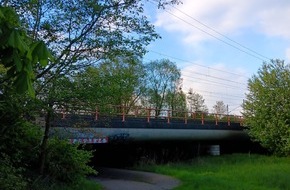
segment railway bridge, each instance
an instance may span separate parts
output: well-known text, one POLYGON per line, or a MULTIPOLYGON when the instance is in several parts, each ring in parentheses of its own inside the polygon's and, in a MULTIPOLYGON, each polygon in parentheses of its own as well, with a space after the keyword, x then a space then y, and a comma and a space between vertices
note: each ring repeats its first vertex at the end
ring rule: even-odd
POLYGON ((79 111, 63 111, 58 110, 51 121, 51 134, 69 139, 71 143, 112 143, 158 141, 207 141, 236 140, 241 141, 249 139, 244 126, 243 125, 243 118, 240 116, 205 113, 201 112, 195 112, 175 111, 166 109, 160 110, 149 108, 142 108, 138 107, 132 108, 128 108, 120 106, 111 106, 110 109, 89 111, 85 110, 79 111))

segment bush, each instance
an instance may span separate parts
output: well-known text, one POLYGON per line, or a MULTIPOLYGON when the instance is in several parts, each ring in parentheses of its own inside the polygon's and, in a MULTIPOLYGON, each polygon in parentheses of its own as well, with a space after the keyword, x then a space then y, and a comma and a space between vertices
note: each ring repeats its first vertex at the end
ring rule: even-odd
POLYGON ((1 154, 0 167, 0 189, 3 190, 12 190, 10 189, 19 190, 26 189, 27 183, 26 179, 24 179, 22 175, 23 169, 24 168, 15 168, 10 161, 12 159, 8 156, 3 154, 1 154))
POLYGON ((16 167, 34 168, 37 166, 39 151, 39 147, 41 140, 41 135, 42 133, 40 127, 34 125, 28 122, 20 121, 8 129, 5 134, 1 138, 0 142, 1 144, 0 149, 1 153, 5 153, 7 155, 12 158, 11 163, 16 167))
POLYGON ((290 108, 290 101, 289 97, 290 91, 290 65, 283 62, 285 61, 277 60, 273 60, 269 63, 264 63, 262 67, 259 69, 258 73, 251 78, 248 83, 248 89, 249 91, 243 105, 243 114, 246 124, 249 128, 249 134, 254 140, 259 142, 264 147, 276 155, 281 156, 290 156, 290 114, 289 116, 290 108))
POLYGON ((38 146, 41 141, 41 131, 40 127, 34 125, 28 122, 23 118, 24 108, 20 103, 20 97, 9 94, 0 94, 0 125, 1 123, 0 132, 0 189, 24 189, 28 186, 29 182, 30 175, 37 165, 39 152, 38 146))
POLYGON ((61 140, 54 138, 50 139, 48 147, 48 157, 46 161, 46 173, 54 180, 66 183, 72 183, 76 184, 80 182, 80 179, 84 178, 89 174, 96 174, 96 171, 89 166, 87 164, 92 156, 92 152, 81 149, 78 149, 78 145, 69 144, 69 141, 61 140))

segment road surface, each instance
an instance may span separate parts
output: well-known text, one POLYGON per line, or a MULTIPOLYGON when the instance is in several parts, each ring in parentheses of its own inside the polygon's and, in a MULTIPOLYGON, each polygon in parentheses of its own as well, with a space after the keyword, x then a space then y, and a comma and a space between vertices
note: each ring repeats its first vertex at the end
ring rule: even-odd
POLYGON ((99 172, 98 176, 92 178, 95 180, 99 183, 104 187, 104 190, 168 190, 172 189, 180 184, 180 181, 171 177, 163 175, 153 173, 137 171, 119 169, 105 168, 102 168, 98 169, 98 173, 99 172))

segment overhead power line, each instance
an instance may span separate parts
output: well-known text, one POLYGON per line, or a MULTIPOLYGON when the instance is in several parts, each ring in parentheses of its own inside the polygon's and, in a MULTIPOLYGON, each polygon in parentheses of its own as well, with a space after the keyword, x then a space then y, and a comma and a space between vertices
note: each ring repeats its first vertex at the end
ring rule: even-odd
POLYGON ((271 59, 269 58, 268 57, 263 55, 256 51, 247 47, 240 43, 230 38, 224 34, 223 34, 215 29, 206 24, 205 24, 199 20, 184 12, 177 8, 172 5, 170 6, 172 7, 179 12, 190 18, 198 23, 214 32, 219 35, 223 37, 237 45, 257 55, 259 55, 259 56, 269 60, 271 59))
MULTIPOLYGON (((203 26, 217 34, 223 37, 229 41, 227 41, 205 30, 200 27, 193 24, 194 23, 189 22, 182 18, 178 16, 167 10, 163 10, 167 13, 178 19, 187 24, 195 28, 212 37, 240 51, 262 61, 269 60, 271 59, 241 44, 221 33, 198 20, 194 18, 173 6, 172 7, 188 17, 194 20, 203 26)), ((148 2, 150 2, 156 5, 156 2, 150 1, 148 2)))
MULTIPOLYGON (((194 71, 186 70, 184 71, 182 71, 182 76, 186 78, 187 81, 197 82, 193 80, 198 80, 199 84, 200 83, 222 86, 228 88, 237 89, 242 89, 246 90, 246 88, 247 84, 219 77, 208 74, 203 73, 194 71), (219 81, 224 81, 229 82, 237 85, 225 84, 227 83, 222 83, 219 81), (200 78, 195 76, 196 75, 197 75, 205 77, 207 78, 200 78), (215 81, 211 80, 208 79, 210 78, 215 79, 215 81), (243 88, 244 87, 241 88, 241 85, 245 87, 243 88), (192 74, 194 74, 194 76, 191 75, 192 74), (189 74, 186 74, 187 73, 189 74)), ((239 75, 237 76, 245 77, 245 76, 238 74, 225 71, 221 70, 215 69, 201 65, 198 65, 209 69, 211 69, 216 70, 220 72, 228 73, 232 75, 239 75)), ((144 58, 146 60, 151 61, 150 59, 144 58)))
POLYGON ((193 71, 188 72, 190 71, 184 71, 182 72, 192 73, 200 75, 207 77, 216 79, 229 82, 234 83, 238 85, 245 85, 245 86, 248 84, 238 82, 236 81, 231 80, 218 77, 202 73, 200 73, 193 71))
POLYGON ((243 96, 239 96, 235 95, 222 93, 218 92, 215 92, 203 90, 197 90, 200 92, 206 93, 208 95, 214 96, 218 95, 226 97, 231 97, 233 99, 240 99, 245 98, 243 96))
MULTIPOLYGON (((242 100, 244 97, 242 96, 230 94, 223 93, 210 91, 203 90, 197 89, 198 90, 194 89, 192 90, 198 93, 200 93, 204 96, 215 97, 221 98, 222 97, 226 97, 226 99, 238 100, 242 100)), ((190 88, 184 88, 184 90, 185 92, 190 90, 190 88)))
POLYGON ((247 90, 247 88, 242 88, 239 86, 228 85, 228 84, 218 82, 206 79, 196 77, 185 75, 183 74, 182 76, 186 78, 187 81, 192 82, 196 82, 197 79, 198 81, 198 83, 208 84, 216 86, 220 86, 232 89, 247 90))
POLYGON ((149 49, 148 51, 149 51, 156 54, 161 55, 165 57, 171 58, 172 59, 180 61, 187 63, 188 63, 201 67, 208 69, 209 69, 220 72, 229 74, 234 75, 245 78, 249 79, 248 78, 248 77, 244 75, 240 74, 227 71, 219 69, 214 68, 207 66, 203 65, 190 61, 179 58, 172 56, 162 53, 152 50, 149 49))

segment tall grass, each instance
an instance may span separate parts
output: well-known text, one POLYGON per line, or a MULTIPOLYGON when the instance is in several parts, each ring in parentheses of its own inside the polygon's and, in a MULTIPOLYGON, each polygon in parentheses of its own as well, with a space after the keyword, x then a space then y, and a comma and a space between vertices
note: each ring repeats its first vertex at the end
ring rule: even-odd
POLYGON ((188 163, 184 163, 161 165, 153 165, 143 166, 141 169, 169 175, 180 179, 182 183, 176 190, 189 190, 193 189, 212 190, 217 190, 221 189, 226 190, 285 190, 290 189, 290 158, 281 158, 256 155, 249 155, 237 154, 235 155, 229 155, 214 157, 206 157, 198 158, 188 163))

